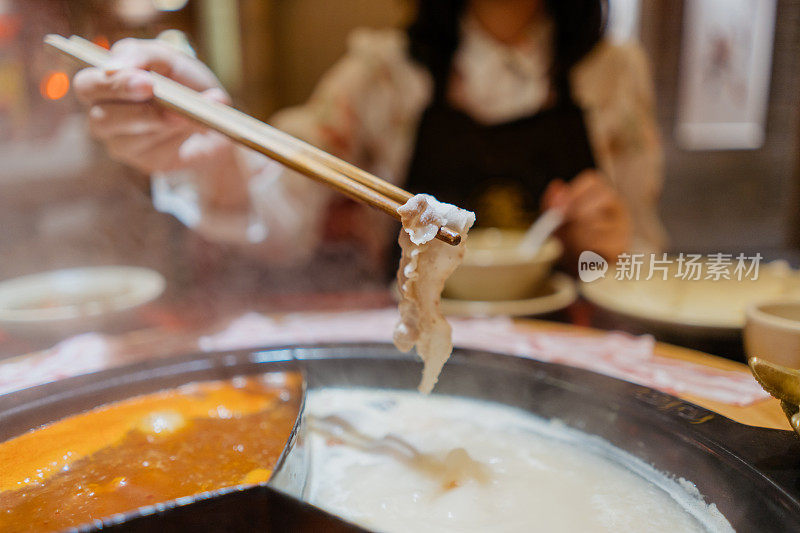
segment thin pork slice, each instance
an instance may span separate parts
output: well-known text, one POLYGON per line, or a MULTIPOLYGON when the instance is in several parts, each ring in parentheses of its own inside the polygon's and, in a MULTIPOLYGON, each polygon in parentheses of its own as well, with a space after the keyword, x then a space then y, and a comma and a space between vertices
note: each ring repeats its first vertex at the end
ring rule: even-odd
POLYGON ((400 319, 394 330, 393 341, 399 350, 406 352, 415 347, 424 364, 423 375, 418 388, 420 392, 427 393, 431 392, 444 365, 452 352, 452 330, 441 311, 441 293, 446 280, 463 260, 467 232, 475 221, 475 214, 452 205, 440 202, 430 195, 418 194, 398 209, 403 225, 398 240, 403 253, 397 275, 398 286, 401 297, 399 305, 400 319), (461 243, 457 246, 452 246, 434 238, 443 225, 461 234, 461 243))

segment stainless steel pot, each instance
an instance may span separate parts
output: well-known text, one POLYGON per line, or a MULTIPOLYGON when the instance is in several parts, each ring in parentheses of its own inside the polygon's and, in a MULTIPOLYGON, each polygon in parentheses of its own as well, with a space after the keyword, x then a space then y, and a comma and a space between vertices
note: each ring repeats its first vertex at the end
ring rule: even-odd
MULTIPOLYGON (((573 428, 599 436, 669 475, 693 481, 709 503, 713 502, 738 531, 800 531, 800 440, 793 432, 745 426, 661 392, 579 369, 500 354, 457 349, 444 370, 436 392, 488 400, 515 406, 547 418, 557 418, 573 428)), ((420 375, 420 364, 410 355, 402 354, 389 345, 327 345, 307 347, 201 354, 154 361, 65 380, 0 397, 0 441, 37 426, 109 402, 190 382, 301 367, 306 371, 308 387, 357 386, 414 390, 420 375)), ((296 495, 301 494, 305 473, 302 426, 298 426, 268 487, 221 491, 127 514, 101 524, 113 530, 137 531, 167 526, 173 529, 224 528, 228 530, 320 530, 323 524, 329 531, 358 529, 280 492, 296 495)))

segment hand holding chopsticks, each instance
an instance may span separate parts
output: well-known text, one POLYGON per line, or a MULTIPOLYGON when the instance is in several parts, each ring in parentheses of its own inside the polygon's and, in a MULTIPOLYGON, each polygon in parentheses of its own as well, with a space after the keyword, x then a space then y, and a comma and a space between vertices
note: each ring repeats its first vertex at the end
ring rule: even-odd
MULTIPOLYGON (((180 114, 191 118, 263 154, 304 175, 329 186, 357 200, 382 210, 395 218, 400 218, 397 209, 412 197, 410 193, 317 148, 224 104, 206 99, 198 92, 152 71, 154 101, 180 114)), ((68 39, 57 35, 48 35, 45 39, 46 44, 86 65, 102 68, 109 59, 107 51, 82 38, 73 36, 68 39)), ((461 241, 458 233, 442 226, 438 231, 437 238, 451 245, 456 245, 461 241)))

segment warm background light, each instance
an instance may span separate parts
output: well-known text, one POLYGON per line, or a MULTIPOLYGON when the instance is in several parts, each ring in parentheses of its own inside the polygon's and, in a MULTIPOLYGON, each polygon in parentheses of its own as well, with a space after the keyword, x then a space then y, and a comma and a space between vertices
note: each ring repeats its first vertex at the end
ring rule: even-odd
POLYGON ((109 40, 106 36, 102 35, 100 35, 91 40, 93 41, 92 42, 97 45, 105 49, 110 49, 110 44, 109 40))
POLYGON ((40 87, 42 95, 46 98, 52 100, 57 100, 66 95, 69 90, 70 84, 70 80, 66 73, 62 72, 52 72, 43 79, 40 87))
POLYGON ((155 7, 161 11, 177 11, 185 7, 189 0, 152 0, 155 7))

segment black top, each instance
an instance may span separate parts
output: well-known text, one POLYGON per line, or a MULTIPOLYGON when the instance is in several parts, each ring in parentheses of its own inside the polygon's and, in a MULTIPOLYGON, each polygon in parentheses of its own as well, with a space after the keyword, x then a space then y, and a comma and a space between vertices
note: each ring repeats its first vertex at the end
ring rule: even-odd
POLYGON ((427 192, 441 200, 476 212, 478 225, 501 227, 524 226, 531 222, 538 210, 540 198, 549 182, 557 178, 568 180, 583 170, 595 166, 582 111, 571 99, 569 84, 557 92, 556 104, 531 115, 500 124, 485 125, 447 103, 444 90, 437 87, 431 104, 423 113, 418 128, 416 144, 409 168, 408 187, 412 192, 427 192))

